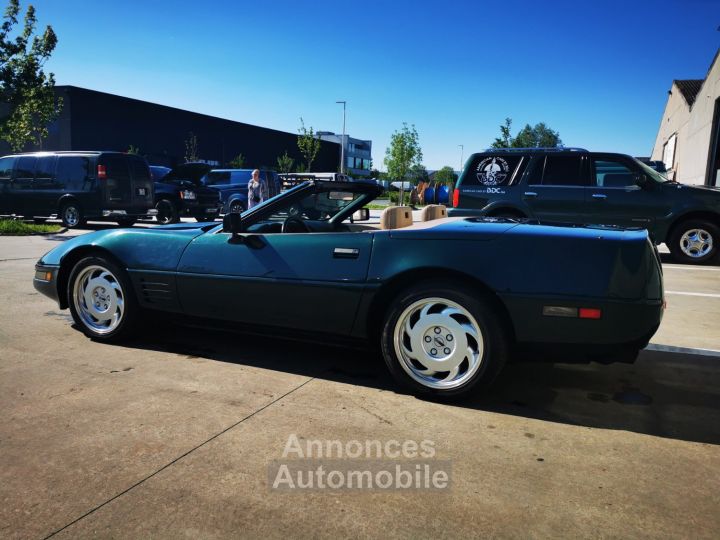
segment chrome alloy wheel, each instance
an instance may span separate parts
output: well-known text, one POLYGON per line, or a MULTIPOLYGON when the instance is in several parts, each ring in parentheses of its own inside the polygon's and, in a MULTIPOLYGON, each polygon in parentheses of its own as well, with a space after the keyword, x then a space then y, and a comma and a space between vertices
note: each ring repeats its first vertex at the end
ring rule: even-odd
POLYGON ((455 302, 442 298, 425 298, 414 303, 406 308, 398 319, 394 329, 394 349, 400 364, 410 377, 422 385, 436 389, 449 389, 461 386, 476 373, 482 362, 484 347, 484 339, 478 323, 467 310, 455 302))
POLYGON ((680 240, 680 246, 683 253, 689 257, 696 259, 706 256, 713 248, 713 237, 708 231, 698 228, 694 228, 686 231, 682 236, 680 240))
POLYGON ((125 295, 117 278, 108 270, 102 266, 92 265, 82 270, 75 280, 73 291, 73 299, 75 308, 83 323, 92 331, 99 334, 107 334, 115 330, 122 321, 125 305, 125 295))
POLYGON ((72 205, 68 205, 70 206, 65 207, 63 213, 64 222, 70 227, 78 226, 80 220, 78 208, 72 205))

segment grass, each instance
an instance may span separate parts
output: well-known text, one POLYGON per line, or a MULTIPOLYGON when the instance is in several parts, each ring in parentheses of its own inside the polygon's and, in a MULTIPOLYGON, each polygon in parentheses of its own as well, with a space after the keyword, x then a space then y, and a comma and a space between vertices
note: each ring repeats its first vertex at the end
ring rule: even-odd
POLYGON ((20 220, 12 219, 0 219, 0 235, 19 236, 37 234, 54 233, 59 231, 63 228, 59 225, 49 224, 39 224, 27 223, 20 220))

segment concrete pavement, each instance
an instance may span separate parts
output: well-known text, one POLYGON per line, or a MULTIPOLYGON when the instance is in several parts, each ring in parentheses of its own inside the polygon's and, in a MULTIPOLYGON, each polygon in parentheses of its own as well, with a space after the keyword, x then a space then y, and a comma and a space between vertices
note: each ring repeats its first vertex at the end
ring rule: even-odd
MULTIPOLYGON (((155 336, 119 346, 94 343, 70 326, 70 316, 32 289, 31 279, 34 260, 68 235, 0 239, 0 519, 0 538, 80 537, 371 536, 429 537, 486 536, 513 537, 716 537, 720 528, 720 358, 710 354, 644 351, 634 365, 513 364, 506 369, 489 395, 462 405, 445 405, 419 400, 397 391, 378 356, 365 352, 159 324, 155 336), (282 493, 269 489, 267 469, 272 460, 280 459, 289 436, 293 434, 305 439, 435 441, 436 459, 452 463, 451 486, 448 491, 302 491, 282 493)), ((665 265, 669 308, 654 342, 657 346, 699 347, 720 351, 720 336, 713 315, 720 310, 720 268, 665 265)))

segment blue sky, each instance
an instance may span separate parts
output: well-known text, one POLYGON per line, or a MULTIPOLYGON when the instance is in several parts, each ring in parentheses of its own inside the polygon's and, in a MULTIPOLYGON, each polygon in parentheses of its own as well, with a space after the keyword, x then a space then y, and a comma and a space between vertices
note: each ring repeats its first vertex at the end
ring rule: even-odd
POLYGON ((427 168, 459 167, 461 143, 467 154, 489 147, 505 117, 512 117, 515 129, 542 121, 560 132, 565 145, 640 155, 650 154, 672 79, 703 78, 720 43, 720 2, 716 0, 687 0, 604 2, 480 2, 272 1, 120 1, 35 0, 40 24, 53 24, 60 42, 48 66, 59 83, 91 88, 295 133, 301 117, 317 130, 342 131, 342 110, 335 100, 347 99, 347 132, 353 136, 372 140, 374 163, 380 168, 391 133, 406 122, 417 126, 427 168))

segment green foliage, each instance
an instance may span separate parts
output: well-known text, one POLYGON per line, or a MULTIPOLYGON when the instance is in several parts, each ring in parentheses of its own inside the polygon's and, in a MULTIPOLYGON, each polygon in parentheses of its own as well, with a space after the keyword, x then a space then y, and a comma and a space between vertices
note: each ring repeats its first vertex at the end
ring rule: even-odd
POLYGON ((422 182, 429 182, 429 175, 424 165, 417 163, 411 167, 409 174, 410 180, 415 184, 422 182))
POLYGON ((38 234, 59 232, 61 230, 61 226, 52 224, 33 224, 14 219, 0 219, 0 235, 16 236, 38 234))
POLYGON ((444 166, 439 170, 435 173, 434 178, 436 182, 443 184, 452 185, 456 182, 457 178, 452 167, 448 166, 444 166))
POLYGON ((494 148, 506 148, 510 147, 515 148, 552 147, 562 146, 562 142, 558 132, 551 129, 542 122, 532 126, 528 124, 513 138, 510 131, 512 120, 506 117, 505 124, 500 126, 501 133, 501 137, 495 139, 491 146, 494 148))
POLYGON ((186 148, 184 157, 186 162, 194 162, 199 160, 198 144, 196 135, 190 131, 188 137, 185 142, 185 148, 186 148))
POLYGON ((409 206, 410 204, 410 192, 406 191, 403 194, 402 201, 404 202, 401 204, 399 204, 400 198, 400 191, 389 191, 389 197, 390 203, 394 205, 409 206))
POLYGON ((139 147, 133 146, 135 145, 130 144, 128 149, 127 152, 129 154, 140 155, 140 151, 139 147))
POLYGON ((292 169, 294 164, 294 160, 290 157, 286 151, 283 155, 277 158, 277 167, 279 173, 288 173, 292 172, 292 169))
POLYGON ((301 122, 301 126, 298 131, 299 133, 297 143, 300 150, 306 161, 305 172, 312 172, 312 163, 315 159, 320 149, 321 144, 320 139, 316 138, 312 126, 308 130, 305 126, 303 118, 300 118, 301 122))
POLYGON ((416 129, 414 125, 410 127, 404 122, 401 131, 396 131, 392 134, 390 145, 386 150, 386 155, 384 161, 387 171, 387 177, 393 180, 402 181, 406 180, 413 166, 421 165, 423 157, 419 142, 419 137, 416 129))
POLYGON ((22 30, 12 37, 20 12, 19 0, 9 0, 0 29, 0 102, 9 105, 7 114, 0 119, 0 138, 8 142, 14 151, 22 150, 27 143, 34 143, 41 147, 42 139, 48 135, 48 124, 58 117, 62 104, 62 100, 56 100, 54 94, 55 79, 52 73, 46 74, 43 69, 45 62, 49 59, 57 44, 57 37, 51 26, 47 26, 41 35, 35 35, 37 21, 34 8, 31 4, 25 13, 22 30))
POLYGON ((230 168, 237 169, 243 169, 245 166, 246 160, 242 153, 241 153, 236 156, 236 157, 232 159, 229 163, 230 168))

